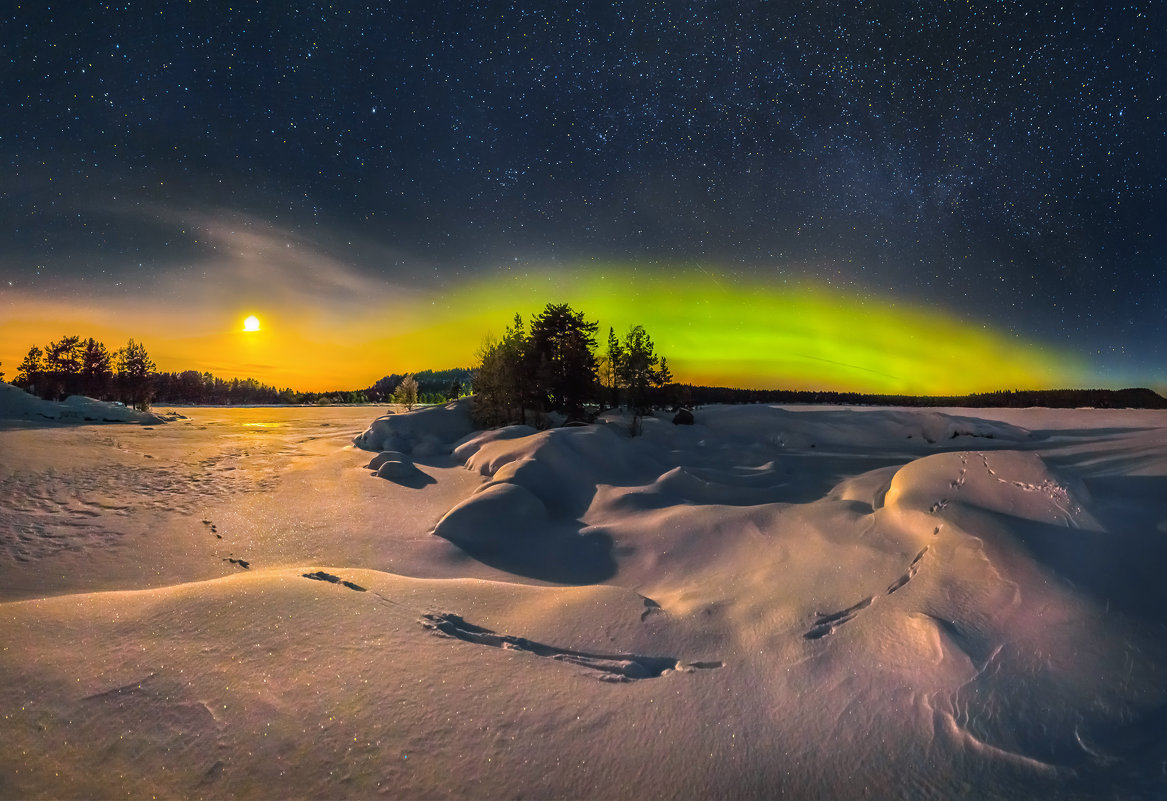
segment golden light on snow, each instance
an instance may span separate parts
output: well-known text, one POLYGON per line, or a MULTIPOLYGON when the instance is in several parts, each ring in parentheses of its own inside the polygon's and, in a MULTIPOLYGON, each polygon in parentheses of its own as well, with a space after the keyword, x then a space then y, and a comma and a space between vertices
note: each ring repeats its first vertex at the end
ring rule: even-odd
POLYGON ((247 332, 256 332, 260 330, 260 321, 256 316, 252 315, 244 319, 243 330, 247 332))

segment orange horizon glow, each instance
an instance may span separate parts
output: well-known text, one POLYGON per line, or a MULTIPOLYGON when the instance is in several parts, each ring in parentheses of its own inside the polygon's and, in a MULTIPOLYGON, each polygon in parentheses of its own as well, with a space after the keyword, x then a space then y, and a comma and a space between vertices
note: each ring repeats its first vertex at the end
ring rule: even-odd
POLYGON ((150 299, 52 300, 6 290, 0 297, 0 359, 10 379, 31 344, 42 346, 65 335, 94 336, 114 351, 131 337, 144 344, 161 372, 199 371, 225 378, 252 378, 282 390, 315 391, 363 389, 386 374, 471 366, 485 336, 500 334, 517 311, 527 318, 548 302, 567 302, 600 324, 601 346, 609 326, 621 333, 634 323, 643 324, 669 362, 676 381, 701 385, 851 391, 888 394, 962 394, 1003 389, 1037 389, 1081 385, 1087 373, 1075 355, 1018 341, 941 310, 839 290, 807 282, 791 285, 721 281, 708 271, 647 273, 616 265, 601 274, 594 269, 555 273, 551 282, 503 275, 471 281, 444 293, 397 287, 339 269, 311 273, 315 286, 285 280, 275 292, 269 282, 236 276, 231 291, 182 285, 179 291, 152 294, 150 299), (262 330, 253 311, 261 302, 266 313, 262 330))

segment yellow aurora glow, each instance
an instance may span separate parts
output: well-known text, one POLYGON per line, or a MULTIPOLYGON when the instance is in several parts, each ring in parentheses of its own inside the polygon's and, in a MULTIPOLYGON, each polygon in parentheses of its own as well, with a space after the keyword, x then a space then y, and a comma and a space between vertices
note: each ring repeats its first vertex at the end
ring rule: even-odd
POLYGON ((951 312, 810 283, 742 282, 701 270, 669 272, 614 265, 599 271, 593 263, 584 270, 547 272, 538 276, 502 274, 469 282, 443 293, 401 288, 346 274, 328 278, 327 291, 284 281, 280 293, 236 279, 231 293, 159 292, 142 301, 112 299, 67 302, 6 294, 0 329, 0 357, 10 379, 28 347, 70 334, 97 337, 114 350, 132 337, 144 343, 162 371, 194 369, 225 377, 252 377, 274 386, 310 390, 362 387, 391 372, 470 365, 485 335, 500 333, 517 311, 528 317, 548 302, 567 302, 601 324, 601 343, 611 325, 619 334, 635 323, 645 325, 679 381, 711 385, 922 394, 944 394, 1081 385, 1087 373, 1081 360, 1072 354, 1018 341, 951 312), (244 332, 237 321, 260 299, 267 310, 263 337, 244 332))
MULTIPOLYGON (((1017 341, 948 312, 804 282, 790 285, 720 278, 704 270, 647 272, 615 267, 601 275, 592 270, 555 276, 551 284, 520 279, 469 286, 448 301, 455 320, 499 333, 517 310, 527 316, 549 301, 568 302, 601 323, 601 343, 611 325, 619 334, 635 323, 645 325, 679 381, 711 385, 920 394, 952 394, 1003 389, 1078 385, 1086 373, 1082 362, 1072 354, 1017 341)), ((430 328, 430 336, 443 338, 454 334, 454 322, 430 328)))

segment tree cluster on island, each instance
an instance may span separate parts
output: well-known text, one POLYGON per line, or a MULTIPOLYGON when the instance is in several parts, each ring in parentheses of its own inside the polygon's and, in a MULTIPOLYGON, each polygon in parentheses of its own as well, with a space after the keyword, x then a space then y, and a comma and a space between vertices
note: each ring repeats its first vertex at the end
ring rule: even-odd
POLYGON ((103 343, 91 337, 66 336, 43 347, 32 346, 19 366, 13 383, 47 400, 59 400, 69 395, 81 394, 100 399, 115 399, 144 411, 151 400, 155 364, 148 355, 144 346, 131 338, 125 346, 111 353, 103 343))
POLYGON ((66 336, 43 347, 31 346, 11 383, 46 400, 59 400, 70 395, 83 395, 105 401, 119 401, 143 410, 153 403, 206 405, 369 403, 369 399, 363 391, 297 392, 290 388, 280 389, 266 385, 252 378, 223 379, 206 372, 191 370, 179 372, 158 372, 144 345, 131 339, 125 347, 112 352, 101 342, 91 337, 66 336))
POLYGON ((642 415, 665 400, 663 390, 672 380, 666 359, 657 355, 651 338, 643 326, 633 325, 621 339, 609 328, 606 352, 597 353, 597 324, 565 304, 549 304, 530 320, 529 329, 518 313, 499 339, 487 338, 479 352, 479 363, 474 375, 474 418, 478 425, 493 426, 528 422, 529 412, 537 419, 553 411, 562 414, 569 420, 586 420, 605 408, 625 404, 632 410, 634 431, 642 415))
MULTIPOLYGON (((65 336, 42 347, 32 345, 12 380, 13 384, 46 400, 60 400, 71 395, 83 395, 105 401, 119 401, 143 410, 151 404, 202 405, 330 405, 396 402, 411 408, 417 404, 443 403, 469 393, 472 378, 470 369, 424 370, 415 374, 387 376, 368 388, 304 392, 267 385, 253 378, 223 378, 195 370, 158 372, 144 345, 131 339, 125 347, 112 352, 101 342, 91 337, 65 336)), ((0 381, 6 374, 0 370, 0 381)))

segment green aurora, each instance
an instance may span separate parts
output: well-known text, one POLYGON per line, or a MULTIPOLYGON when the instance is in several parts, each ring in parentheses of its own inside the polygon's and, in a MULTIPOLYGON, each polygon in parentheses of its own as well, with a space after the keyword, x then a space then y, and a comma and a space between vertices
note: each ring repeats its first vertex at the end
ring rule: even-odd
POLYGON ((468 285, 443 299, 447 319, 430 330, 438 338, 477 330, 498 335, 517 312, 527 318, 548 302, 565 302, 600 323, 601 347, 610 325, 619 335, 633 324, 645 325, 660 352, 668 357, 675 379, 686 383, 765 388, 814 389, 896 394, 958 394, 1005 389, 1031 389, 1079 385, 1087 373, 1080 357, 1032 342, 1023 342, 947 310, 916 306, 904 301, 843 290, 805 281, 787 284, 722 280, 705 270, 646 270, 617 265, 603 271, 592 265, 587 270, 551 272, 544 276, 513 275, 468 285))

